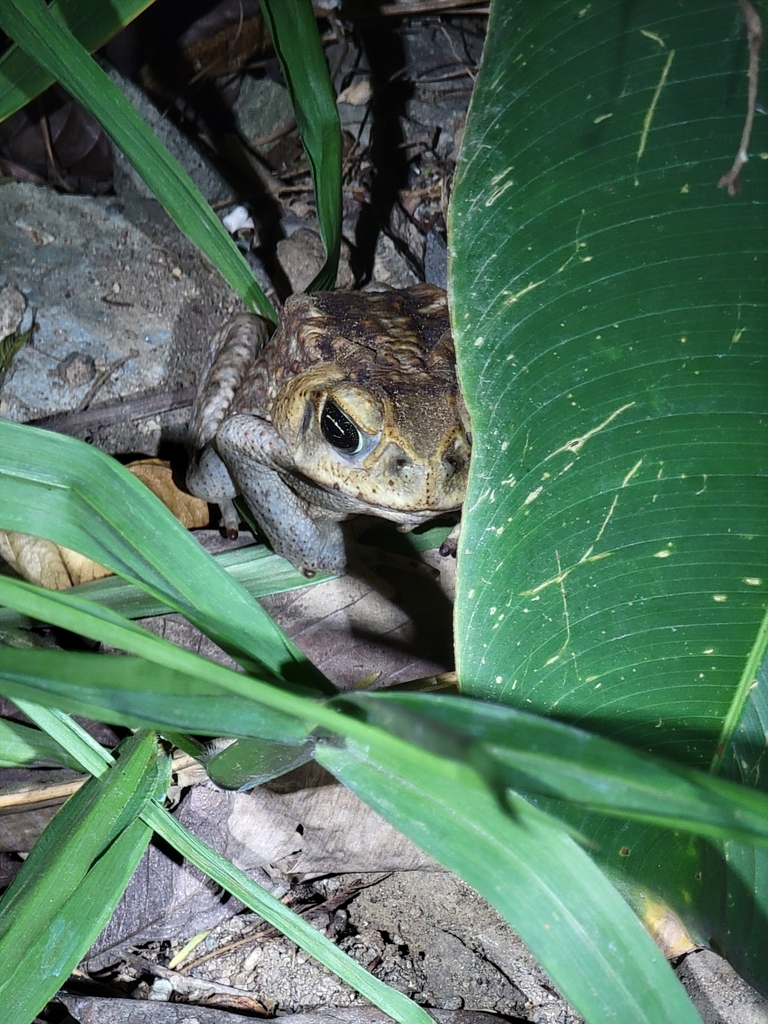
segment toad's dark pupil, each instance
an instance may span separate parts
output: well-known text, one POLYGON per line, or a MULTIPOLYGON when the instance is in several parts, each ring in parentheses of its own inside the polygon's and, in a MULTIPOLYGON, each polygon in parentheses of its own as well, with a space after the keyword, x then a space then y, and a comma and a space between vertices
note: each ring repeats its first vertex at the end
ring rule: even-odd
POLYGON ((362 438, 360 432, 353 422, 345 415, 335 402, 327 399, 321 415, 320 424, 323 435, 330 445, 340 452, 346 454, 354 454, 360 451, 362 446, 362 438))

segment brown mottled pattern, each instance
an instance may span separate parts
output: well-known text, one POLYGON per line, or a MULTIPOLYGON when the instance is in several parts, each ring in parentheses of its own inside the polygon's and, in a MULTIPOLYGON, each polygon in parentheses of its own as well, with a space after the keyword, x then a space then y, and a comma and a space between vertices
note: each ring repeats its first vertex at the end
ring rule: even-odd
POLYGON ((286 380, 319 363, 336 363, 348 369, 350 379, 361 383, 374 382, 388 390, 408 381, 413 387, 413 374, 436 377, 455 383, 455 366, 446 298, 443 292, 428 284, 406 290, 381 292, 332 292, 292 296, 286 303, 276 332, 252 366, 232 407, 233 413, 257 410, 268 419, 277 393, 286 380))
POLYGON ((440 513, 459 509, 464 499, 471 448, 468 419, 457 384, 454 353, 445 292, 423 284, 407 290, 358 293, 341 292, 294 296, 287 301, 274 336, 264 344, 264 322, 244 314, 217 340, 214 365, 203 381, 193 422, 200 421, 197 442, 212 440, 191 466, 186 481, 193 492, 215 501, 241 493, 273 547, 305 572, 342 571, 346 565, 345 540, 336 522, 358 512, 378 515, 410 529, 440 513), (352 443, 337 444, 332 434, 341 423, 352 443))

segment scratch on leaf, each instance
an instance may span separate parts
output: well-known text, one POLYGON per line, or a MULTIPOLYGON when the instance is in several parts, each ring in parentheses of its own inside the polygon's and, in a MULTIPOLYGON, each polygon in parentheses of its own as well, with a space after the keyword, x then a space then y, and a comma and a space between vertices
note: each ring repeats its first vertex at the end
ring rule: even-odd
MULTIPOLYGON (((505 306, 512 305, 525 295, 551 280, 558 275, 564 272, 574 259, 578 258, 581 251, 588 246, 586 242, 581 241, 580 236, 581 225, 586 211, 582 209, 576 228, 574 250, 559 268, 547 277, 530 283, 517 292, 507 296, 504 301, 505 306)), ((588 262, 593 258, 589 256, 581 256, 581 262, 588 262)))
POLYGON ((644 29, 640 29, 640 34, 653 41, 657 43, 661 48, 665 49, 666 45, 662 38, 657 34, 648 30, 644 29))
POLYGON ((574 453, 580 451, 586 442, 606 427, 623 412, 635 405, 634 401, 625 404, 613 412, 602 422, 581 436, 570 440, 564 445, 548 455, 544 461, 547 461, 552 458, 563 452, 567 452, 574 453))
POLYGON ((640 140, 636 157, 636 175, 634 184, 637 186, 639 183, 637 176, 637 168, 644 153, 646 147, 647 141, 657 105, 675 55, 675 50, 670 50, 650 104, 645 116, 640 140))
POLYGON ((545 662, 545 667, 557 661, 563 654, 569 646, 571 634, 570 618, 565 587, 565 581, 566 575, 563 574, 558 550, 555 552, 558 569, 558 575, 557 579, 559 584, 563 605, 563 613, 566 630, 566 637, 561 647, 556 654, 551 657, 545 662))
POLYGON ((515 181, 511 179, 497 188, 489 195, 484 204, 486 208, 491 206, 510 188, 514 187, 515 181))
POLYGON ((560 564, 559 555, 556 551, 556 557, 558 568, 557 574, 532 589, 520 592, 523 597, 534 597, 549 587, 556 584, 560 587, 564 597, 563 585, 565 580, 575 569, 584 564, 597 561, 610 556, 611 552, 593 553, 596 545, 602 538, 613 516, 619 501, 620 491, 626 487, 639 470, 643 463, 642 457, 626 474, 619 488, 613 498, 611 504, 593 541, 579 559, 570 567, 563 569, 560 564))

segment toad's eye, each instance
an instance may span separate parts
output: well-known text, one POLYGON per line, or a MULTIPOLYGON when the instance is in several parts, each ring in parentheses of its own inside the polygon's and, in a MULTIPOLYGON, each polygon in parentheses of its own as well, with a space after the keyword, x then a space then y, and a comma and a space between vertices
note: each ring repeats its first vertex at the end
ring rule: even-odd
POLYGON ((346 455, 351 455, 359 453, 363 446, 363 438, 357 427, 345 414, 334 401, 328 399, 325 404, 320 419, 320 425, 324 437, 333 448, 346 455))

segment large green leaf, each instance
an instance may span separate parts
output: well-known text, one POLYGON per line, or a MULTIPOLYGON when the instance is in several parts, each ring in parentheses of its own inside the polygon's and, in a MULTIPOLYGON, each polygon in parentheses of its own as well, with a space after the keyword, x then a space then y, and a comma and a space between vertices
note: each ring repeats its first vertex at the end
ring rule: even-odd
MULTIPOLYGON (((743 190, 736 198, 716 186, 736 155, 747 110, 748 43, 738 6, 711 0, 696 4, 543 1, 533 6, 497 0, 468 124, 452 209, 451 287, 460 371, 476 437, 459 561, 456 655, 464 690, 557 717, 686 764, 725 769, 754 783, 765 751, 765 697, 752 686, 765 650, 764 617, 768 579, 766 457, 766 193, 768 162, 754 158, 742 170, 743 190)), ((571 815, 568 820, 596 841, 596 854, 632 891, 662 892, 702 939, 727 954, 757 985, 768 986, 766 962, 768 875, 764 850, 727 850, 638 824, 619 825, 595 815, 571 815)), ((764 124, 756 120, 753 154, 766 150, 764 124)))
POLYGON ((628 6, 610 0, 584 5, 550 0, 529 7, 503 0, 496 5, 481 77, 473 101, 453 206, 452 294, 463 384, 476 435, 457 603, 459 669, 464 689, 578 721, 690 763, 709 764, 762 616, 768 580, 765 462, 767 288, 765 251, 767 163, 756 158, 744 171, 744 192, 734 200, 716 184, 733 159, 746 111, 746 43, 738 29, 736 6, 718 2, 678 8, 658 0, 628 6))

